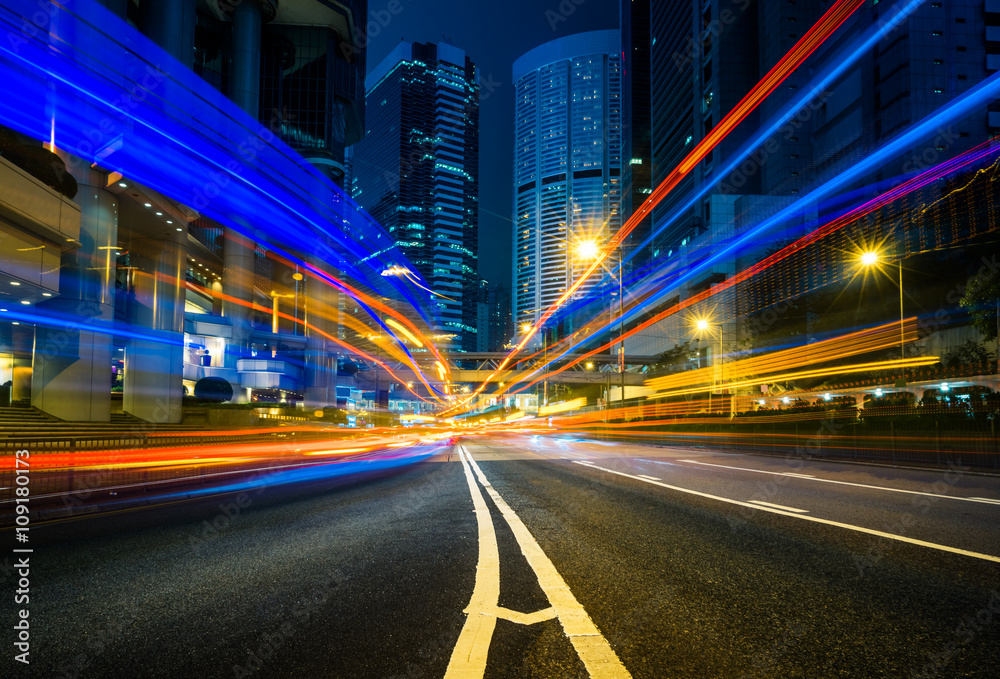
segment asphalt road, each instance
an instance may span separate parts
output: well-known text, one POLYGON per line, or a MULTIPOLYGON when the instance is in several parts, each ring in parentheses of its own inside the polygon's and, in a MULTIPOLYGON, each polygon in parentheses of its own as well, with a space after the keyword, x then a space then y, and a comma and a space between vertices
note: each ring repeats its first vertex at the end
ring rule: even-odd
MULTIPOLYGON (((105 515, 35 524, 32 528, 30 667, 14 662, 9 630, 3 677, 248 677, 419 678, 426 677, 997 677, 1000 659, 1000 479, 958 467, 927 471, 580 441, 564 438, 466 439, 421 463, 371 474, 209 497, 105 515)), ((12 530, 4 530, 1 571, 5 621, 15 621, 12 530)))

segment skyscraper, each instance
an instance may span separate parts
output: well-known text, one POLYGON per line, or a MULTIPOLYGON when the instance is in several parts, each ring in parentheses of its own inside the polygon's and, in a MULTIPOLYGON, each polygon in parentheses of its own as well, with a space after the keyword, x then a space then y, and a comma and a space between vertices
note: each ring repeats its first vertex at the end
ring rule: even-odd
MULTIPOLYGON (((998 15, 978 0, 912 3, 891 0, 863 5, 797 69, 677 185, 654 211, 652 242, 641 259, 652 270, 685 269, 698 255, 757 225, 822 184, 838 176, 1000 68, 998 15), (893 27, 865 50, 851 67, 812 95, 811 86, 825 70, 853 53, 853 48, 882 25, 893 27), (783 113, 785 121, 724 176, 721 172, 752 133, 783 113), (698 186, 708 188, 704 195, 680 211, 698 186), (913 11, 897 26, 894 18, 904 9, 913 11)), ((817 0, 784 3, 717 0, 650 0, 650 65, 653 187, 660 184, 747 92, 774 67, 831 5, 817 0)), ((985 142, 1000 124, 1000 106, 993 104, 927 137, 926 145, 887 159, 858 185, 872 198, 888 184, 985 142)), ((713 317, 733 320, 779 300, 793 299, 836 278, 851 259, 839 257, 836 264, 803 254, 799 259, 789 257, 767 275, 731 294, 714 298, 713 317)), ((658 310, 706 289, 758 261, 781 243, 762 237, 730 259, 717 260, 692 280, 664 293, 658 310)), ((682 316, 676 315, 635 336, 626 347, 627 353, 654 355, 691 336, 682 316)), ((782 241, 797 238, 823 207, 813 202, 782 223, 782 241)), ((906 244, 921 232, 911 225, 880 237, 893 244, 895 258, 915 250, 906 244)), ((739 336, 737 322, 721 329, 727 338, 739 336)), ((805 334, 816 314, 810 310, 801 315, 805 334)), ((948 188, 944 182, 924 189, 924 197, 948 188)), ((881 214, 879 229, 894 222, 881 214)))
POLYGON ((366 137, 352 149, 353 196, 395 239, 397 246, 416 267, 419 275, 436 296, 437 330, 454 338, 442 340, 437 346, 449 350, 475 351, 477 347, 479 143, 479 92, 477 68, 463 50, 445 43, 401 43, 371 72, 367 80, 366 137))
MULTIPOLYGON (((513 279, 514 283, 513 301, 516 324, 534 322, 548 306, 557 300, 590 263, 574 253, 585 242, 603 245, 620 226, 622 158, 621 153, 622 117, 620 35, 618 31, 598 31, 568 36, 545 44, 526 53, 514 63, 515 106, 513 279)), ((583 296, 596 282, 596 278, 579 289, 583 296)))
MULTIPOLYGON (((622 54, 622 146, 623 166, 621 219, 625 221, 651 194, 652 182, 650 75, 650 0, 621 0, 622 54)), ((649 234, 651 217, 647 216, 629 235, 628 242, 633 246, 642 242, 649 234)))

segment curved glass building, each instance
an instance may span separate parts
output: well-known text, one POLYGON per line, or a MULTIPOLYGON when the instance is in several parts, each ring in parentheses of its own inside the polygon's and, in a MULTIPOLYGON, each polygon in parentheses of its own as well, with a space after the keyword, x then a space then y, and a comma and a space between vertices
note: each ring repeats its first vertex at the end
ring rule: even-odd
MULTIPOLYGON (((578 254, 585 241, 603 245, 620 226, 621 178, 621 123, 622 119, 620 33, 614 29, 577 34, 546 43, 524 54, 514 64, 515 104, 513 281, 515 288, 512 301, 517 326, 533 321, 566 290, 571 281, 589 264, 578 254)), ((596 277, 579 291, 582 296, 600 277, 596 277)))

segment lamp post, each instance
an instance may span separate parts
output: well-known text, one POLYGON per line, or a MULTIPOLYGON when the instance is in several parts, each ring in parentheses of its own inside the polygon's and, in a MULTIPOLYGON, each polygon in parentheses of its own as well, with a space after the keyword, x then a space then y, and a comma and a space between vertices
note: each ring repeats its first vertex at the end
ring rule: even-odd
MULTIPOLYGON (((541 329, 543 340, 543 365, 547 364, 547 330, 543 325, 541 329)), ((547 376, 543 380, 543 406, 547 406, 547 376)), ((547 370, 545 374, 547 375, 547 370)))
MULTIPOLYGON (((615 248, 618 254, 619 268, 618 277, 619 320, 618 365, 621 390, 620 399, 621 407, 624 408, 625 398, 625 366, 624 343, 624 306, 623 283, 623 246, 619 243, 615 248)), ((600 253, 600 248, 596 241, 587 240, 579 243, 576 247, 577 258, 584 261, 589 261, 597 258, 600 253)), ((608 388, 606 396, 610 401, 610 373, 608 379, 608 388)), ((609 320, 613 313, 613 307, 609 312, 609 320)))
POLYGON ((618 274, 619 292, 619 366, 621 385, 621 407, 624 408, 625 402, 625 365, 624 342, 624 321, 623 298, 623 250, 620 243, 618 247, 619 261, 619 270, 618 274))
POLYGON ((295 312, 294 317, 295 321, 293 334, 299 334, 299 317, 298 313, 299 305, 299 299, 300 283, 304 286, 304 276, 296 267, 296 271, 292 276, 295 287, 294 296, 295 312))
MULTIPOLYGON (((722 361, 723 349, 723 332, 722 325, 719 324, 718 352, 714 355, 712 378, 712 386, 709 391, 708 406, 709 413, 711 413, 711 408, 712 392, 716 387, 716 374, 715 365, 717 364, 719 368, 719 383, 724 382, 724 370, 722 361)), ((697 319, 696 326, 699 331, 708 332, 711 334, 711 323, 706 319, 697 319)))
MULTIPOLYGON (((898 276, 900 325, 900 345, 901 359, 905 359, 904 317, 903 294, 903 282, 902 257, 897 261, 898 269, 898 276)), ((864 268, 870 268, 877 265, 882 260, 879 251, 870 250, 862 253, 860 262, 864 268)), ((896 386, 905 386, 905 381, 901 380, 902 384, 897 383, 896 386)))

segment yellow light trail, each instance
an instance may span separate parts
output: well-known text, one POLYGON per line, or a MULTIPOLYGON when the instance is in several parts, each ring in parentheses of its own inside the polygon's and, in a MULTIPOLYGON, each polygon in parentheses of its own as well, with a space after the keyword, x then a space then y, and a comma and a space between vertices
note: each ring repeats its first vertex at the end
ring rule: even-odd
POLYGON ((406 328, 404 326, 393 319, 389 318, 384 322, 402 334, 418 347, 422 347, 424 346, 421 341, 406 328))
MULTIPOLYGON (((716 365, 692 371, 649 379, 644 384, 651 389, 662 390, 694 384, 715 382, 714 375, 724 370, 722 386, 732 386, 740 380, 745 378, 750 384, 768 381, 777 381, 775 377, 768 377, 769 373, 784 371, 806 365, 814 365, 893 347, 899 346, 899 322, 894 322, 865 329, 834 338, 760 356, 716 365)), ((907 343, 917 339, 916 317, 904 321, 904 338, 907 343)))
POLYGON ((716 385, 708 384, 696 387, 663 391, 656 394, 648 395, 646 399, 655 399, 710 391, 722 386, 729 388, 747 387, 760 384, 764 381, 771 382, 785 381, 793 379, 811 378, 859 372, 868 372, 877 370, 914 367, 923 367, 936 364, 941 360, 938 356, 901 359, 858 364, 821 369, 783 373, 770 376, 765 380, 758 378, 732 382, 727 382, 723 385, 716 385))

